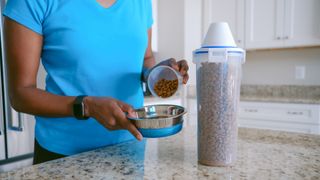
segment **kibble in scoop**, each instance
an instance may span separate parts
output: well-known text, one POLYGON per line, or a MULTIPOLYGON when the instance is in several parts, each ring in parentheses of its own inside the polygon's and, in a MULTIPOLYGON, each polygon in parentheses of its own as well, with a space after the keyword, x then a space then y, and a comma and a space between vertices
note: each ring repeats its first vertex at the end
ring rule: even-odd
POLYGON ((161 79, 155 84, 154 89, 154 90, 159 97, 166 98, 171 96, 177 91, 178 87, 178 80, 171 80, 161 79))

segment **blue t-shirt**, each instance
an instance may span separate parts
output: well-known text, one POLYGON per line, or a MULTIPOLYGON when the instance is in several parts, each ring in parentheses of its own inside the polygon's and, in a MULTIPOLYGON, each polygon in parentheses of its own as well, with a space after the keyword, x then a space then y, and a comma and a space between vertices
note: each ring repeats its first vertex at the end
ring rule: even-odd
MULTIPOLYGON (((131 105, 135 108, 141 107, 143 103, 143 93, 141 85, 141 75, 144 57, 148 40, 147 31, 152 25, 151 0, 117 0, 110 8, 104 8, 95 0, 9 0, 3 14, 22 25, 43 36, 43 47, 41 57, 44 68, 47 72, 46 83, 46 91, 54 94, 68 96, 86 95, 93 96, 105 96, 115 98, 131 105)), ((37 117, 36 118, 35 136, 40 145, 52 152, 69 155, 89 150, 103 146, 114 144, 134 139, 132 135, 126 130, 109 131, 92 118, 85 121, 79 121, 72 117, 59 118, 37 117)))

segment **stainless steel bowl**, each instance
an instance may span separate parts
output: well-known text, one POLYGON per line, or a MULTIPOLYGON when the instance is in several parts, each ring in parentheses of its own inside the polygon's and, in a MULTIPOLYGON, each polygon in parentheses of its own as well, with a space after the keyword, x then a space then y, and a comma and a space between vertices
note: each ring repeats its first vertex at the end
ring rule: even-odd
POLYGON ((183 122, 183 116, 186 112, 185 108, 180 106, 174 105, 150 105, 139 109, 135 109, 136 117, 127 117, 137 128, 141 132, 144 137, 163 137, 175 134, 181 130, 183 122))

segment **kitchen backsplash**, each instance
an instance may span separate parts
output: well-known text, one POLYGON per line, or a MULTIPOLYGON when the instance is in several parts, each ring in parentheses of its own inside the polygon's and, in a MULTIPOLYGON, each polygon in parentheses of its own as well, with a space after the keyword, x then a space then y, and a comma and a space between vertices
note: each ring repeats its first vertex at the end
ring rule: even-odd
POLYGON ((265 96, 280 97, 287 97, 306 98, 320 98, 320 86, 308 86, 288 85, 242 85, 241 88, 241 95, 265 96))
MULTIPOLYGON (((253 96, 274 97, 282 97, 295 98, 304 99, 302 98, 311 99, 320 99, 320 86, 309 86, 289 85, 241 85, 241 96, 253 96)), ((186 93, 188 98, 195 98, 196 96, 196 86, 192 85, 188 85, 186 93)))

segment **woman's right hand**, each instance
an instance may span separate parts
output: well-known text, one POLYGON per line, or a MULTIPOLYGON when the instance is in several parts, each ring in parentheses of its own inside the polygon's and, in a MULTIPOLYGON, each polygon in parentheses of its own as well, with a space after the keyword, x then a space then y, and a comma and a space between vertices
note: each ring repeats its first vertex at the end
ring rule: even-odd
POLYGON ((135 126, 128 120, 125 114, 126 113, 130 114, 129 115, 134 117, 134 112, 133 108, 129 105, 118 100, 110 98, 102 97, 96 97, 88 96, 84 98, 85 110, 85 114, 87 117, 91 117, 95 118, 98 122, 108 129, 111 130, 125 129, 129 131, 136 139, 141 140, 142 140, 142 136, 135 126))

